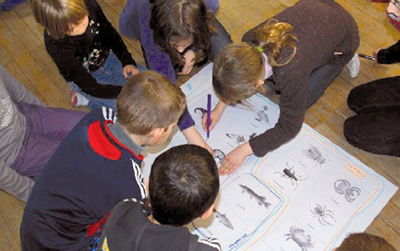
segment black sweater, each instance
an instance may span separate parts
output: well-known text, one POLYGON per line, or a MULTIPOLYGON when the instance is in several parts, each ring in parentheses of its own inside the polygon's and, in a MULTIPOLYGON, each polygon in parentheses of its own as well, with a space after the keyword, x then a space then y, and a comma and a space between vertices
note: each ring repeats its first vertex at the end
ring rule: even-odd
POLYGON ((46 49, 56 64, 62 76, 69 82, 74 82, 84 92, 96 98, 115 99, 121 91, 122 86, 104 85, 98 84, 96 80, 91 74, 102 66, 103 66, 111 50, 113 51, 121 62, 124 67, 129 64, 137 66, 120 36, 107 19, 98 3, 94 0, 84 0, 89 14, 89 24, 84 34, 76 36, 66 36, 61 39, 53 39, 45 30, 44 37, 46 49))

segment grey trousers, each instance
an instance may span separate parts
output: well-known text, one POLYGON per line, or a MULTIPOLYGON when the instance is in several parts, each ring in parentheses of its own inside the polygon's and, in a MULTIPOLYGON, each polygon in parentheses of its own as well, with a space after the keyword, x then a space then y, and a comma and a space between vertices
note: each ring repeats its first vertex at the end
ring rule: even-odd
MULTIPOLYGON (((307 105, 307 109, 313 105, 323 95, 325 91, 334 80, 341 72, 345 65, 325 65, 315 70, 314 70, 310 76, 308 84, 307 105)), ((270 80, 266 80, 265 84, 266 84, 267 89, 266 95, 275 103, 279 104, 279 92, 276 91, 274 82, 270 80)))

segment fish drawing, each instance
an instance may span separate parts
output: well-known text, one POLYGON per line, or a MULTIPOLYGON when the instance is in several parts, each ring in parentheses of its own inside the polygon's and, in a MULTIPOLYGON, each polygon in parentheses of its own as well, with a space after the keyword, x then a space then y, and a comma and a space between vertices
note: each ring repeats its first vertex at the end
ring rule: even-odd
POLYGON ((215 213, 216 218, 218 218, 220 222, 221 223, 225 226, 229 228, 230 229, 234 230, 233 226, 229 219, 226 216, 226 214, 223 214, 219 212, 214 208, 214 210, 213 210, 215 213))
POLYGON ((261 196, 254 192, 253 190, 246 186, 241 184, 239 184, 240 186, 243 190, 243 192, 245 192, 250 195, 250 199, 254 197, 259 205, 262 206, 263 204, 265 208, 268 209, 271 204, 271 203, 266 202, 266 198, 263 196, 261 196))

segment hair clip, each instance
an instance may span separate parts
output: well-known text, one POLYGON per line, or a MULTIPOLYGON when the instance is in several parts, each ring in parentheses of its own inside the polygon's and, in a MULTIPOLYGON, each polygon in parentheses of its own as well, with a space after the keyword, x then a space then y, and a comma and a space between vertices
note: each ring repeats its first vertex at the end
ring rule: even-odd
POLYGON ((263 53, 264 51, 262 47, 258 46, 255 47, 259 53, 263 53))

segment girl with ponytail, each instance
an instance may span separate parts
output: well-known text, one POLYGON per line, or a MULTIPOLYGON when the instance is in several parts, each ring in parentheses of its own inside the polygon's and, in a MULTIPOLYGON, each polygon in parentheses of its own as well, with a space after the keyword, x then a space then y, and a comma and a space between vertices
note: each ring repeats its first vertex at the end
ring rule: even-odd
MULTIPOLYGON (((320 98, 326 89, 345 66, 351 77, 357 76, 359 69, 359 61, 355 52, 359 45, 359 37, 357 24, 351 15, 343 7, 331 0, 300 0, 298 3, 252 29, 243 36, 242 42, 229 45, 222 50, 214 61, 213 72, 213 87, 220 101, 212 112, 210 130, 215 127, 227 105, 239 103, 257 92, 265 93, 265 84, 279 95, 280 116, 276 125, 262 134, 252 138, 247 142, 239 146, 226 156, 219 170, 221 174, 229 174, 242 164, 245 158, 252 154, 261 157, 294 138, 301 128, 306 110, 320 98)), ((202 125, 205 129, 206 122, 204 117, 202 125)))

